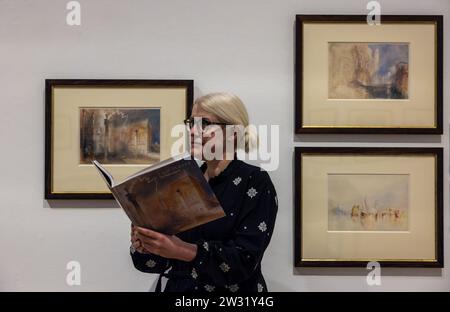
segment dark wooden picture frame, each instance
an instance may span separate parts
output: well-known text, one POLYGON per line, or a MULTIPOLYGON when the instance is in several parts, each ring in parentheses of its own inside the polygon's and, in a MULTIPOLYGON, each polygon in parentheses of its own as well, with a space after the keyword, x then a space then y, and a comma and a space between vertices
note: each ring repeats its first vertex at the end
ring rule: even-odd
POLYGON ((93 192, 53 192, 53 160, 53 153, 54 145, 53 140, 55 117, 53 113, 53 107, 54 103, 53 92, 54 88, 60 87, 69 88, 97 88, 101 89, 108 88, 146 88, 169 89, 184 89, 186 94, 185 101, 185 108, 186 114, 183 118, 189 117, 191 113, 193 105, 193 92, 194 80, 152 80, 138 79, 134 80, 96 79, 46 79, 45 82, 45 180, 44 199, 72 199, 76 200, 85 199, 114 199, 111 193, 93 192))
MULTIPOLYGON (((371 261, 378 261, 382 267, 409 267, 440 268, 444 268, 443 229, 443 148, 364 148, 342 147, 296 147, 294 158, 295 171, 294 192, 294 225, 295 229, 294 240, 294 263, 295 267, 365 267, 371 261), (307 258, 303 257, 303 244, 302 240, 303 234, 303 223, 304 219, 303 210, 302 196, 303 186, 309 183, 303 179, 302 170, 302 155, 312 156, 342 156, 340 155, 360 156, 433 156, 435 160, 435 187, 434 200, 435 204, 434 211, 434 219, 435 259, 420 259, 421 261, 414 259, 375 259, 325 259, 307 258)), ((314 240, 319 239, 314 236, 314 240)))
MULTIPOLYGON (((391 126, 354 126, 344 125, 340 126, 326 125, 305 125, 304 100, 303 102, 304 90, 304 81, 309 78, 304 76, 304 49, 307 48, 303 43, 304 39, 304 23, 313 23, 352 24, 356 25, 367 23, 367 15, 296 15, 295 55, 295 134, 409 134, 443 134, 443 15, 382 15, 380 19, 381 25, 386 24, 435 24, 435 72, 434 122, 434 126, 413 126, 407 125, 399 127, 395 125, 391 126)), ((375 25, 369 27, 378 27, 375 25)))

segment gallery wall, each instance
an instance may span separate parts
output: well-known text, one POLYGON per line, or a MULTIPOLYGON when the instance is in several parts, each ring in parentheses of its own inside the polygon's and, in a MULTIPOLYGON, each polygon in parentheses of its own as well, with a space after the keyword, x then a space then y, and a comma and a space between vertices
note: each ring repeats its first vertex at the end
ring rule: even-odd
MULTIPOLYGON (((274 235, 263 261, 263 269, 270 291, 427 291, 450 290, 450 240, 448 171, 449 123, 447 105, 450 99, 444 88, 444 136, 410 135, 293 135, 294 89, 294 14, 366 14, 366 1, 354 0, 327 1, 313 0, 133 0, 80 0, 82 8, 81 26, 70 27, 66 23, 66 0, 0 0, 0 139, 2 146, 0 157, 0 291, 146 291, 152 288, 156 276, 135 271, 128 254, 129 242, 129 220, 113 201, 47 201, 43 199, 44 181, 44 80, 48 78, 73 79, 195 79, 195 96, 215 91, 229 91, 239 95, 246 104, 253 124, 274 124, 280 126, 279 168, 270 174, 279 196, 279 212, 274 235), (367 269, 359 268, 335 269, 293 269, 293 150, 294 146, 411 146, 444 148, 444 223, 445 269, 382 269, 382 286, 368 286, 366 282, 367 269), (81 286, 67 286, 67 263, 73 259, 81 264, 81 286)), ((444 39, 450 32, 450 2, 445 0, 414 1, 406 0, 380 1, 383 14, 444 14, 444 39)), ((449 79, 449 63, 445 59, 450 53, 448 40, 444 40, 444 87, 449 79)))

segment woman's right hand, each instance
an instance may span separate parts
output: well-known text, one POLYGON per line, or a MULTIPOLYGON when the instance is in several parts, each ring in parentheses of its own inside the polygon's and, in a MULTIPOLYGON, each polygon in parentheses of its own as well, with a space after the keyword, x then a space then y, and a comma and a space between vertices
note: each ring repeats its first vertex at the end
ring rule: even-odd
POLYGON ((137 236, 137 232, 136 228, 132 223, 131 226, 131 234, 130 232, 131 238, 131 243, 134 249, 136 250, 140 253, 148 253, 144 248, 141 241, 137 236))

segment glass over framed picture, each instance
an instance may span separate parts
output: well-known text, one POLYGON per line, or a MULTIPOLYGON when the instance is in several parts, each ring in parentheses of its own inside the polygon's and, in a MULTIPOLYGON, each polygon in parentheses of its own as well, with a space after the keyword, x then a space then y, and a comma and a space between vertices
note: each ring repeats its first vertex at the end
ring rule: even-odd
POLYGON ((381 15, 380 25, 369 25, 365 15, 296 15, 296 71, 295 85, 296 133, 352 133, 443 134, 443 16, 405 16, 381 15))
POLYGON ((189 116, 193 106, 193 80, 46 80, 46 129, 45 174, 45 199, 113 199, 112 195, 91 162, 97 159, 119 181, 148 166, 170 157, 172 144, 178 139, 171 136, 171 131, 174 126, 183 124, 183 120, 189 116))
POLYGON ((295 147, 295 267, 337 267, 366 266, 369 261, 378 261, 382 266, 405 267, 443 267, 443 152, 441 148, 355 148, 325 147, 295 147))

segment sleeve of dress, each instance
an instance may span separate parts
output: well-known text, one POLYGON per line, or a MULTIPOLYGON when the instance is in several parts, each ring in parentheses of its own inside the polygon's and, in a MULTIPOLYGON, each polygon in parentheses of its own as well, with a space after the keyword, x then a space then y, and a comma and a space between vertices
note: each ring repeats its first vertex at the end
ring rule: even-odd
POLYGON ((197 246, 197 255, 193 261, 193 274, 198 277, 199 282, 225 287, 232 287, 247 279, 254 271, 258 266, 268 245, 271 238, 274 227, 278 206, 276 192, 268 174, 264 171, 259 171, 252 175, 246 188, 241 196, 244 196, 243 204, 240 209, 235 229, 229 240, 225 241, 210 241, 200 240, 196 242, 197 246))
POLYGON ((130 254, 135 268, 141 272, 150 273, 162 273, 168 269, 169 265, 169 259, 161 257, 157 255, 140 253, 131 246, 130 249, 130 254))

